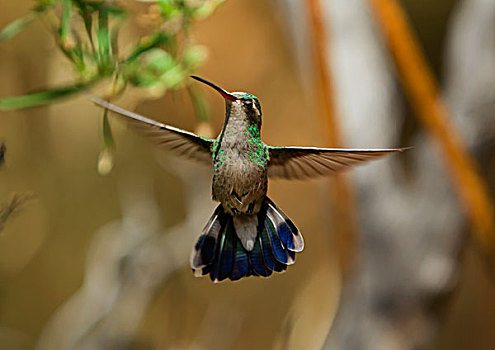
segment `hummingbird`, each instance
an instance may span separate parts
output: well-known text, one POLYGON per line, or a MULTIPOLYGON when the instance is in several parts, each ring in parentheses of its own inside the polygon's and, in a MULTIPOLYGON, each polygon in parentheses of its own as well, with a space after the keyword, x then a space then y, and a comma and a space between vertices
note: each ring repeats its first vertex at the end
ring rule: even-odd
POLYGON ((236 281, 244 277, 255 276, 269 277, 274 272, 283 272, 295 262, 296 254, 304 249, 304 241, 301 233, 289 218, 267 195, 268 178, 304 179, 333 174, 370 160, 401 151, 406 148, 386 149, 354 149, 280 146, 271 146, 264 143, 261 138, 262 114, 260 102, 256 96, 245 92, 229 92, 215 84, 197 76, 190 77, 213 88, 224 98, 226 109, 224 123, 217 139, 210 139, 156 121, 126 110, 95 96, 89 97, 94 103, 124 117, 140 132, 174 154, 213 166, 212 199, 219 203, 197 240, 190 255, 190 265, 195 276, 209 276, 214 283, 228 279, 236 281))

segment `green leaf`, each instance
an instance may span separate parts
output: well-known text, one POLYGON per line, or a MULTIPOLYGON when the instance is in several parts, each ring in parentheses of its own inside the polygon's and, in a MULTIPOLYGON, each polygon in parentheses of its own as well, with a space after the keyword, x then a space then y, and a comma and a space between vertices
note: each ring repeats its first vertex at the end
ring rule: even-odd
POLYGON ((179 87, 182 82, 186 79, 187 75, 187 74, 181 67, 177 65, 160 76, 160 81, 164 84, 166 88, 170 88, 175 89, 179 87))
POLYGON ((181 4, 179 2, 181 1, 171 0, 159 0, 155 2, 160 6, 161 14, 164 18, 169 19, 175 18, 181 14, 181 10, 180 8, 181 4))
POLYGON ((92 26, 93 21, 92 16, 92 10, 85 4, 87 3, 82 0, 74 0, 74 2, 75 6, 79 9, 79 13, 83 20, 85 29, 93 52, 95 52, 95 48, 93 39, 92 30, 92 26))
POLYGON ((156 48, 149 51, 146 55, 147 67, 160 74, 162 74, 176 65, 176 63, 169 53, 161 49, 156 48))
POLYGON ((9 110, 32 107, 45 105, 55 101, 75 94, 88 88, 99 80, 101 78, 97 78, 90 81, 76 84, 64 87, 51 89, 26 95, 4 98, 0 99, 0 110, 9 110))
POLYGON ((23 30, 31 24, 32 24, 37 17, 35 12, 31 12, 31 13, 12 22, 5 27, 3 29, 0 33, 0 41, 4 41, 11 38, 23 30))
POLYGON ((110 68, 109 65, 111 61, 110 54, 110 38, 108 22, 108 14, 105 10, 99 11, 98 22, 97 36, 98 42, 98 51, 100 66, 100 71, 105 72, 110 68))
POLYGON ((117 2, 113 3, 108 1, 84 1, 80 0, 80 2, 84 2, 86 6, 90 8, 95 11, 104 12, 116 16, 125 16, 126 12, 123 8, 118 5, 117 2))
POLYGON ((51 7, 55 5, 60 1, 58 0, 38 0, 36 5, 34 9, 34 11, 38 12, 42 12, 49 9, 51 7))
POLYGON ((212 0, 210 1, 204 1, 199 7, 194 10, 194 16, 196 20, 204 19, 212 14, 219 6, 223 4, 226 0, 212 0))
POLYGON ((200 121, 208 121, 210 118, 210 113, 207 102, 201 93, 194 87, 189 85, 188 90, 197 116, 200 121))
POLYGON ((109 149, 113 149, 115 148, 115 144, 108 116, 108 109, 104 109, 103 120, 103 136, 104 144, 105 148, 109 149))
POLYGON ((158 32, 150 35, 142 39, 136 46, 134 50, 128 57, 125 61, 128 63, 134 61, 138 58, 144 53, 162 44, 167 44, 170 40, 170 35, 162 32, 158 32))
POLYGON ((110 39, 111 53, 116 61, 119 55, 119 50, 118 41, 120 30, 122 27, 123 21, 114 21, 114 24, 111 29, 110 34, 110 39))
POLYGON ((183 55, 183 64, 186 68, 187 69, 193 70, 198 67, 201 63, 205 61, 207 56, 207 50, 203 47, 198 45, 187 48, 184 52, 183 55))
POLYGON ((68 59, 72 61, 75 66, 75 69, 79 72, 83 72, 86 68, 86 66, 84 60, 84 53, 82 47, 82 45, 79 41, 74 48, 69 48, 71 49, 64 48, 62 43, 59 44, 59 47, 68 59))
MULTIPOLYGON (((60 37, 57 39, 57 43, 60 49, 73 64, 78 72, 83 72, 86 67, 85 63, 83 46, 80 40, 75 41, 72 32, 71 21, 73 0, 62 0, 62 10, 59 33, 60 33, 60 37)), ((79 39, 78 34, 75 38, 79 39)))
POLYGON ((152 86, 156 84, 160 81, 159 77, 158 77, 151 72, 149 71, 142 71, 135 75, 131 80, 132 83, 137 86, 148 87, 152 86))
POLYGON ((60 31, 60 39, 62 43, 62 45, 66 46, 67 44, 67 40, 70 40, 71 30, 71 10, 72 4, 71 0, 62 0, 62 13, 60 31))

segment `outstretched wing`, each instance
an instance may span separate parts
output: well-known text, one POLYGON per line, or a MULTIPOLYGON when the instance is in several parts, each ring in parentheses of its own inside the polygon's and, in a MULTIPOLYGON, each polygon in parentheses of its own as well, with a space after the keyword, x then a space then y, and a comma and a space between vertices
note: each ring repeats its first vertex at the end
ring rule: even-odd
POLYGON ((376 159, 391 153, 403 151, 408 148, 392 149, 349 149, 327 148, 305 147, 277 147, 269 146, 269 152, 270 160, 268 170, 268 176, 289 179, 302 179, 332 174, 341 171, 370 160, 376 159))
POLYGON ((149 138, 157 144, 165 149, 174 153, 174 154, 211 165, 212 161, 211 152, 211 148, 213 140, 201 137, 193 133, 161 123, 151 119, 129 111, 119 107, 95 96, 90 96, 89 99, 96 104, 113 112, 127 118, 127 122, 136 130, 143 135, 149 138))

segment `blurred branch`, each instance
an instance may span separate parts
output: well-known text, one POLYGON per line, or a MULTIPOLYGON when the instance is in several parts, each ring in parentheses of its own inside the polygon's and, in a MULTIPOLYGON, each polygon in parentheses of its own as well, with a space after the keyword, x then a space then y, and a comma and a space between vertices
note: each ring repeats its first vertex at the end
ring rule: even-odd
MULTIPOLYGON (((34 194, 27 192, 29 193, 13 193, 10 199, 0 205, 0 236, 4 229, 8 221, 9 221, 21 210, 22 210, 26 203, 33 199, 35 197, 34 194)), ((7 149, 5 142, 2 142, 0 146, 0 167, 3 168, 5 164, 5 156, 7 149)))
MULTIPOLYGON (((321 121, 327 139, 330 145, 337 147, 342 145, 342 140, 336 110, 334 93, 327 48, 329 41, 325 33, 324 21, 322 17, 322 12, 320 0, 307 0, 307 6, 310 18, 310 34, 313 39, 313 50, 315 77, 315 89, 318 93, 319 100, 322 106, 321 121)), ((355 259, 356 232, 353 193, 351 185, 344 174, 336 174, 332 180, 332 190, 333 219, 336 225, 336 229, 339 247, 340 257, 340 263, 344 273, 348 272, 355 259)))
POLYGON ((190 96, 194 108, 197 116, 198 116, 200 121, 204 122, 208 121, 209 117, 209 111, 206 99, 205 99, 200 90, 193 86, 189 86, 188 88, 188 92, 190 96))
POLYGON ((316 264, 311 273, 307 277, 301 285, 303 286, 296 295, 292 303, 279 334, 272 349, 279 350, 306 349, 321 349, 327 335, 333 323, 338 308, 342 290, 342 281, 338 270, 340 267, 337 261, 338 257, 334 256, 329 258, 324 256, 320 262, 316 264))
POLYGON ((30 193, 14 193, 8 201, 4 203, 0 206, 0 233, 5 227, 5 226, 10 219, 23 208, 26 203, 34 198, 34 195, 30 193))
MULTIPOLYGON (((206 169, 202 170, 191 163, 181 162, 179 166, 171 166, 167 162, 167 169, 176 169, 184 184, 186 192, 187 213, 192 213, 181 222, 169 228, 164 233, 160 228, 158 208, 155 202, 152 184, 148 183, 148 177, 139 172, 138 178, 127 179, 133 184, 124 183, 120 188, 123 212, 121 220, 111 222, 101 227, 95 235, 87 255, 84 282, 80 289, 57 310, 40 335, 36 349, 105 349, 130 348, 137 337, 142 319, 154 299, 155 294, 167 280, 186 267, 191 242, 204 224, 202 219, 210 213, 212 204, 208 195, 209 187, 209 177, 206 169)), ((239 315, 234 312, 225 316, 232 321, 231 328, 235 337, 239 315)), ((202 341, 198 331, 198 343, 202 341)))
POLYGON ((0 167, 3 167, 5 163, 5 156, 7 148, 5 142, 3 141, 0 146, 0 167))
POLYGON ((478 174, 475 163, 466 150, 459 136, 452 126, 451 119, 438 91, 437 84, 430 69, 427 64, 420 47, 399 4, 394 0, 369 0, 379 25, 384 34, 400 75, 400 78, 416 112, 420 121, 431 134, 442 150, 452 178, 463 204, 471 218, 474 231, 478 239, 491 259, 495 259, 495 230, 494 207, 484 182, 478 174))

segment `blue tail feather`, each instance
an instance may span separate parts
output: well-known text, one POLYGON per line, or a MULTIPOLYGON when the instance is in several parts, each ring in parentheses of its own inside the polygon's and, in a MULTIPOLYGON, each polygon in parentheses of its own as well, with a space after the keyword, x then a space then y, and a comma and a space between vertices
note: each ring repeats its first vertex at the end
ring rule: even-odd
POLYGON ((224 211, 222 205, 218 206, 198 239, 191 255, 191 266, 196 276, 209 275, 212 281, 218 282, 228 278, 233 281, 252 275, 266 277, 270 276, 274 272, 284 272, 287 267, 295 262, 295 253, 301 251, 304 244, 301 235, 292 221, 267 197, 258 214, 258 235, 251 251, 246 250, 236 233, 232 216, 224 211))
POLYGON ((277 217, 283 219, 278 223, 284 227, 284 231, 283 235, 288 232, 285 227, 285 224, 289 228, 292 238, 288 237, 287 238, 285 247, 292 251, 297 252, 301 252, 304 248, 304 241, 302 236, 297 228, 292 221, 270 198, 266 197, 266 201, 268 204, 269 208, 274 210, 278 214, 277 217))
POLYGON ((226 215, 221 205, 219 205, 206 225, 195 246, 191 255, 190 263, 193 270, 197 270, 201 276, 210 272, 211 268, 207 268, 208 272, 203 268, 209 267, 214 259, 217 245, 216 242, 226 215))
POLYGON ((266 229, 263 228, 261 232, 259 233, 262 252, 263 254, 263 260, 266 268, 273 272, 274 269, 274 259, 271 248, 270 240, 267 233, 266 229))
POLYGON ((268 269, 277 272, 283 272, 287 266, 277 260, 274 254, 274 252, 267 228, 265 223, 263 228, 260 233, 265 265, 268 269))
POLYGON ((231 273, 233 268, 234 259, 233 240, 230 238, 235 235, 235 231, 233 229, 232 219, 229 217, 226 221, 225 225, 222 226, 221 232, 218 238, 219 243, 217 247, 216 258, 217 263, 215 268, 210 272, 210 276, 211 280, 216 282, 221 281, 229 277, 231 273))
POLYGON ((287 253, 282 244, 281 239, 272 222, 268 216, 267 216, 265 220, 265 229, 267 230, 273 254, 275 258, 279 262, 286 265, 288 261, 287 257, 287 253))
POLYGON ((289 250, 293 250, 295 248, 294 243, 292 232, 289 227, 289 226, 284 222, 278 226, 278 230, 283 246, 289 250))
MULTIPOLYGON (((218 266, 219 266, 218 280, 221 281, 229 277, 233 269, 234 265, 234 240, 230 237, 235 235, 235 231, 234 231, 228 235, 226 233, 226 239, 223 247, 222 252, 221 260, 218 266)), ((232 223, 230 220, 229 227, 234 228, 232 223)))
POLYGON ((282 216, 276 211, 271 203, 268 203, 268 207, 267 212, 272 219, 273 223, 276 227, 282 243, 285 248, 293 250, 295 248, 294 243, 293 232, 282 216))
POLYGON ((263 252, 261 245, 261 237, 257 237, 252 252, 251 250, 250 258, 251 264, 255 274, 259 276, 266 277, 270 276, 272 273, 272 269, 268 268, 264 261, 263 252))
POLYGON ((235 261, 233 269, 230 278, 233 281, 238 280, 243 277, 248 273, 248 269, 249 263, 248 256, 246 251, 237 237, 235 237, 235 261))

